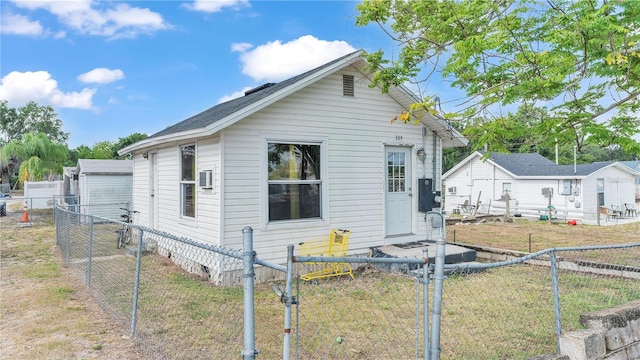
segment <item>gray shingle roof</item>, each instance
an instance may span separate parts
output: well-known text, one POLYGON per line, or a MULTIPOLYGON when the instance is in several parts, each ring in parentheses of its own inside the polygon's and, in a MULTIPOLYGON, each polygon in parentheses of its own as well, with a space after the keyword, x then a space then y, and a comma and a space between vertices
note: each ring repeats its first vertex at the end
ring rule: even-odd
POLYGON ((191 117, 164 129, 150 136, 149 138, 157 137, 186 131, 204 128, 222 119, 231 114, 244 108, 285 88, 310 75, 330 66, 335 63, 338 62, 362 50, 358 50, 329 62, 321 66, 258 91, 217 105, 191 117))
POLYGON ((619 162, 635 171, 636 171, 640 172, 640 161, 621 161, 619 162))
POLYGON ((614 162, 597 162, 589 164, 577 164, 574 171, 574 165, 557 165, 553 162, 536 153, 512 154, 491 153, 489 158, 497 165, 517 176, 586 176, 596 171, 613 163, 614 162))

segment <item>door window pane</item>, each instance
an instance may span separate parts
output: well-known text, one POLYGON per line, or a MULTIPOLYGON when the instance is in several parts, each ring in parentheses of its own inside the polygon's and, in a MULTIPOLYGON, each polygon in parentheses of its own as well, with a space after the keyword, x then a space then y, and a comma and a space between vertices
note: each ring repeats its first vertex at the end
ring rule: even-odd
POLYGON ((388 192, 405 192, 406 176, 405 152, 388 152, 387 157, 388 162, 387 167, 388 175, 387 173, 388 183, 388 192))

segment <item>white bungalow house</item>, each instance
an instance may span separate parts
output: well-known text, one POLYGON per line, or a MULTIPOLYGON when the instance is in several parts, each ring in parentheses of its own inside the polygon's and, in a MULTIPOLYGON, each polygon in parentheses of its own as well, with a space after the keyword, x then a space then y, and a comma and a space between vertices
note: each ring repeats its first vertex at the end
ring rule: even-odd
POLYGON ((598 162, 590 164, 566 165, 558 165, 536 153, 516 154, 491 153, 485 159, 482 152, 474 152, 443 175, 445 194, 445 213, 471 213, 477 205, 477 213, 504 213, 506 208, 505 194, 509 193, 511 213, 535 216, 542 214, 550 204, 559 216, 576 219, 595 220, 601 206, 625 209, 625 204, 635 204, 635 180, 640 173, 618 162, 598 162))
POLYGON ((351 230, 349 253, 363 253, 373 246, 426 239, 426 226, 426 204, 419 213, 419 195, 434 200, 424 194, 418 194, 419 183, 428 185, 429 191, 441 188, 441 148, 464 146, 468 141, 444 121, 426 113, 418 125, 390 121, 420 99, 403 86, 393 88, 383 95, 379 88, 370 88, 370 74, 365 71, 361 50, 279 83, 270 83, 246 92, 244 96, 212 107, 121 150, 121 154, 132 153, 134 164, 133 207, 139 212, 135 223, 198 241, 236 249, 242 248, 242 230, 249 225, 253 230, 254 246, 259 257, 266 261, 285 262, 287 245, 324 238, 335 228, 351 230))

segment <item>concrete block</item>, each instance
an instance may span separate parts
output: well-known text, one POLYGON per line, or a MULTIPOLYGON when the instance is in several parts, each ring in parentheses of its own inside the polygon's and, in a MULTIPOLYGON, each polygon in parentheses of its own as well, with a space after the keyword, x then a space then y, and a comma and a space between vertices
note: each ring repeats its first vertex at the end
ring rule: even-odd
POLYGON ((627 352, 623 349, 618 351, 607 353, 608 354, 601 359, 603 360, 628 360, 627 356, 627 352))
POLYGON ((634 341, 634 335, 631 326, 627 325, 626 327, 615 328, 611 328, 605 331, 605 337, 606 347, 608 351, 614 351, 623 348, 628 345, 632 344, 634 341))
POLYGON ((593 360, 598 359, 606 354, 606 349, 605 338, 603 329, 586 329, 562 334, 559 340, 561 354, 566 355, 572 360, 593 360))
POLYGON ((634 335, 634 341, 636 342, 640 342, 640 318, 637 319, 629 320, 629 325, 631 328, 634 335))
POLYGON ((607 329, 617 327, 626 327, 628 322, 628 321, 640 319, 640 300, 636 300, 631 302, 611 308, 580 315, 580 320, 581 324, 588 328, 594 328, 598 327, 607 329))
POLYGON ((615 308, 612 308, 580 315, 580 323, 587 328, 599 328, 603 329, 620 328, 626 327, 628 323, 626 316, 615 308))
POLYGON ((637 342, 627 348, 627 359, 637 360, 640 359, 640 342, 637 342))

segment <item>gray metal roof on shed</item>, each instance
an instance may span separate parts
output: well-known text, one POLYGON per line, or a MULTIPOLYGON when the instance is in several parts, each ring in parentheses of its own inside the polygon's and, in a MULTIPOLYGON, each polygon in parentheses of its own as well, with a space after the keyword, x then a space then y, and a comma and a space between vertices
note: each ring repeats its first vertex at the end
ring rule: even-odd
POLYGON ((79 159, 76 169, 76 174, 101 174, 105 175, 109 174, 116 175, 129 175, 133 174, 133 162, 132 160, 90 159, 79 159))

